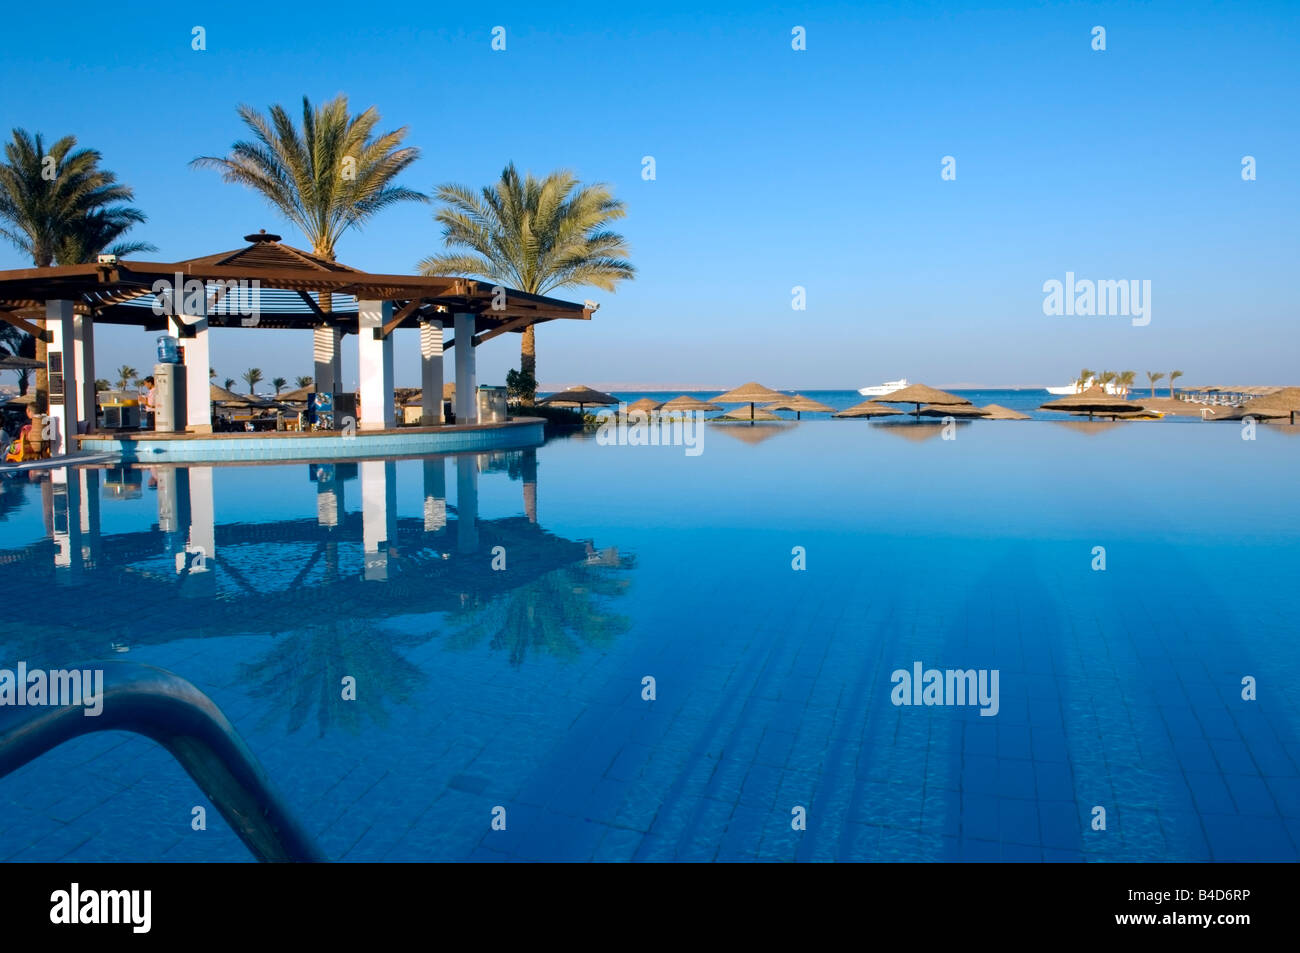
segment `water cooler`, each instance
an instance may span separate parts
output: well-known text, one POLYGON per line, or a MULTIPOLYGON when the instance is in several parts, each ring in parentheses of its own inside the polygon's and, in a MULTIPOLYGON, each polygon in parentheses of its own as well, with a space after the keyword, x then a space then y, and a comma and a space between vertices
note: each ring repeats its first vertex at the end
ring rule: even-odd
POLYGON ((155 410, 155 423, 154 430, 160 432, 184 432, 186 428, 187 414, 186 391, 186 366, 178 363, 161 363, 154 366, 155 390, 154 394, 155 410))

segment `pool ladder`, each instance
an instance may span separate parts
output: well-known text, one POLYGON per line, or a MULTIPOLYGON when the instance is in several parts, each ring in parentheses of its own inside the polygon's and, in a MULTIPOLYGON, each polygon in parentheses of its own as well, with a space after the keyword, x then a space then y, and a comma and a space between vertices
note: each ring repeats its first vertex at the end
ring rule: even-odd
POLYGON ((78 667, 104 672, 100 714, 87 717, 84 705, 42 706, 0 706, 0 778, 67 741, 95 731, 122 730, 144 735, 164 747, 183 767, 259 862, 324 862, 328 860, 283 803, 258 762, 215 703, 188 681, 164 670, 137 663, 108 660, 78 667))

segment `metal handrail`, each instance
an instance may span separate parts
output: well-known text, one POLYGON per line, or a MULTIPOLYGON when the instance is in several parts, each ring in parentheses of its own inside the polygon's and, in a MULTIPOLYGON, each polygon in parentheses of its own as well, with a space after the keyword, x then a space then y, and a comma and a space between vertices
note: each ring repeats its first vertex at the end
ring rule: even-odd
POLYGON ((87 717, 84 705, 42 706, 0 706, 0 778, 67 741, 95 731, 123 729, 149 737, 171 753, 209 799, 256 858, 265 862, 324 862, 328 860, 282 802, 259 763, 216 704, 187 680, 164 670, 137 663, 107 660, 77 667, 103 671, 102 709, 98 715, 87 717))

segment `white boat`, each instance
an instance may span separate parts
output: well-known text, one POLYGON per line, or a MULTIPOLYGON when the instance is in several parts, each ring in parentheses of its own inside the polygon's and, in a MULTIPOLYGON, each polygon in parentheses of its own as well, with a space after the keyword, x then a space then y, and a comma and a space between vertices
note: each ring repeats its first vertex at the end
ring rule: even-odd
POLYGON ((857 392, 863 396, 882 396, 907 387, 909 382, 905 379, 898 379, 900 380, 886 382, 882 384, 860 388, 857 392))
MULTIPOLYGON (((1044 388, 1048 393, 1057 396, 1066 396, 1080 393, 1097 383, 1096 378, 1090 378, 1082 387, 1077 379, 1070 385, 1062 387, 1050 387, 1044 388)), ((1128 390, 1118 385, 1112 381, 1106 384, 1104 388, 1105 393, 1116 396, 1127 396, 1128 390)))

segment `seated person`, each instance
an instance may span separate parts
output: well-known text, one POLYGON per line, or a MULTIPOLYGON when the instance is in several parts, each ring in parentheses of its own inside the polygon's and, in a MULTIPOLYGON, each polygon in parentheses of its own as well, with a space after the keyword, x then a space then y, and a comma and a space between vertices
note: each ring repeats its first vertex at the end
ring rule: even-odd
POLYGON ((10 442, 6 442, 5 462, 19 462, 30 458, 25 452, 25 445, 38 444, 43 440, 42 436, 39 432, 28 441, 36 421, 36 416, 30 403, 26 408, 27 424, 22 427, 18 435, 10 442))

